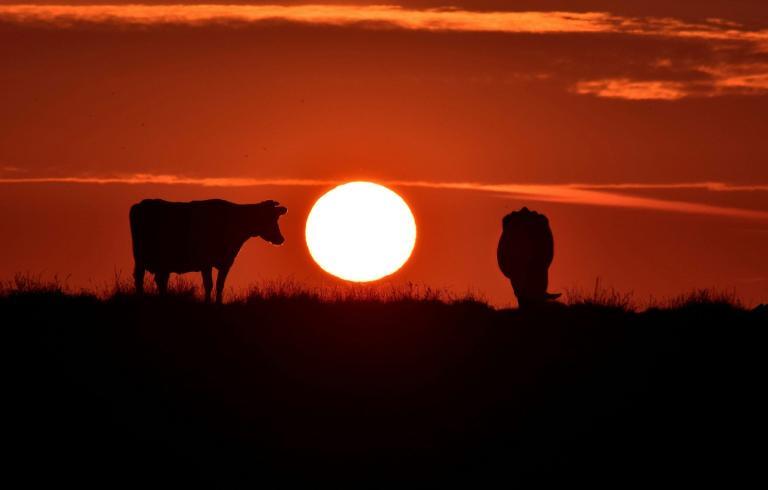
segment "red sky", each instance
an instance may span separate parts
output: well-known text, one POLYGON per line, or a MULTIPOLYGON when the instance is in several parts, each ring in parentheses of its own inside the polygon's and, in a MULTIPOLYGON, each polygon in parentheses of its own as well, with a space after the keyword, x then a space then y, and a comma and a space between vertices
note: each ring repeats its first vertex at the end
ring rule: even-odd
POLYGON ((494 1, 452 2, 454 9, 434 10, 445 2, 416 1, 385 8, 338 0, 335 7, 263 2, 237 6, 89 5, 55 7, 36 2, 22 6, 0 3, 0 279, 25 271, 68 277, 72 286, 99 286, 132 267, 126 210, 144 196, 180 200, 219 197, 247 203, 274 197, 290 208, 282 226, 288 242, 278 249, 252 240, 241 253, 231 275, 235 288, 262 279, 290 278, 311 284, 334 282, 312 263, 303 240, 303 224, 312 202, 335 182, 362 179, 388 182, 407 199, 416 215, 420 235, 413 258, 393 279, 482 293, 499 306, 512 303, 511 289, 494 262, 502 215, 525 204, 549 215, 557 242, 550 289, 592 288, 596 278, 642 300, 701 287, 733 288, 748 302, 768 301, 768 66, 768 8, 763 1, 624 1, 494 1))

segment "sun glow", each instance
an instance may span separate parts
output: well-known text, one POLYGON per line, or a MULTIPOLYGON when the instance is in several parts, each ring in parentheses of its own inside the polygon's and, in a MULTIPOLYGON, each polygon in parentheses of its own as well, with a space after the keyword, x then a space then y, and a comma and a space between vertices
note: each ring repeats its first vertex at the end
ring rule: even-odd
POLYGON ((410 256, 414 247, 416 238, 416 224, 411 210, 400 196, 386 187, 368 182, 351 182, 336 187, 325 194, 315 203, 307 219, 305 234, 310 254, 320 267, 329 273, 343 279, 356 282, 374 281, 393 273, 403 266, 410 256))

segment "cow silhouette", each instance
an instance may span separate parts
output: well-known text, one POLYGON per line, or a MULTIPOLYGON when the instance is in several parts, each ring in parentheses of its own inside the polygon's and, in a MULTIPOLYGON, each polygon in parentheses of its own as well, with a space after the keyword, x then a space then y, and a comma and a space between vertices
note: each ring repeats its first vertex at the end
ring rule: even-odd
POLYGON ((548 281, 548 270, 554 255, 554 242, 548 219, 543 215, 524 207, 520 210, 513 212, 505 216, 502 221, 503 229, 497 248, 497 260, 502 273, 509 278, 520 307, 527 308, 559 297, 560 294, 547 293, 548 281))
POLYGON ((143 293, 143 283, 145 271, 153 273, 160 294, 166 294, 170 273, 201 272, 205 293, 205 301, 210 302, 213 284, 212 268, 217 268, 216 293, 216 302, 221 303, 224 284, 228 273, 242 245, 251 237, 261 237, 272 244, 279 245, 285 242, 279 228, 278 219, 288 211, 275 201, 265 201, 258 204, 237 204, 222 200, 210 200, 186 202, 173 202, 157 199, 148 199, 132 206, 129 215, 135 265, 134 278, 137 294, 143 293))

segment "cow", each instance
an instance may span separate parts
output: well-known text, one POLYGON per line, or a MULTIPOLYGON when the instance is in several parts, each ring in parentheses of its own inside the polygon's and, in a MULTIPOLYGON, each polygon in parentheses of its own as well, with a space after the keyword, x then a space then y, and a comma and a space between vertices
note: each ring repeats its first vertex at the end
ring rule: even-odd
POLYGON ((548 219, 543 215, 524 207, 507 215, 502 220, 502 231, 497 250, 497 261, 502 273, 510 280, 520 308, 524 309, 558 298, 560 294, 548 293, 548 270, 554 255, 554 242, 548 219))
POLYGON ((160 295, 166 294, 170 273, 201 272, 206 302, 210 302, 213 283, 212 268, 217 268, 216 293, 216 302, 221 303, 224 284, 228 273, 242 245, 251 237, 260 237, 274 245, 281 245, 285 240, 279 228, 278 219, 288 211, 273 200, 253 204, 237 204, 218 199, 186 202, 171 202, 159 199, 146 199, 130 207, 129 215, 134 261, 134 280, 137 294, 142 294, 145 270, 153 273, 160 295))

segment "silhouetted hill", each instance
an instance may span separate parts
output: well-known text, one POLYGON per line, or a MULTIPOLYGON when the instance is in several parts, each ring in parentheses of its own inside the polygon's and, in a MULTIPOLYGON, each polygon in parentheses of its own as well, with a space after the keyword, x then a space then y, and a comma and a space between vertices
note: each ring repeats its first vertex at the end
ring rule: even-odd
POLYGON ((426 482, 479 483, 551 482, 628 484, 740 483, 763 477, 765 336, 768 315, 701 297, 635 314, 621 307, 584 303, 536 311, 496 310, 473 300, 449 302, 426 298, 324 300, 310 294, 259 295, 221 306, 203 304, 186 295, 162 299, 118 294, 105 299, 29 287, 0 296, 0 314, 9 363, 4 402, 10 409, 7 466, 31 482, 43 480, 115 483, 245 482, 280 487, 302 480, 415 484, 426 482))

